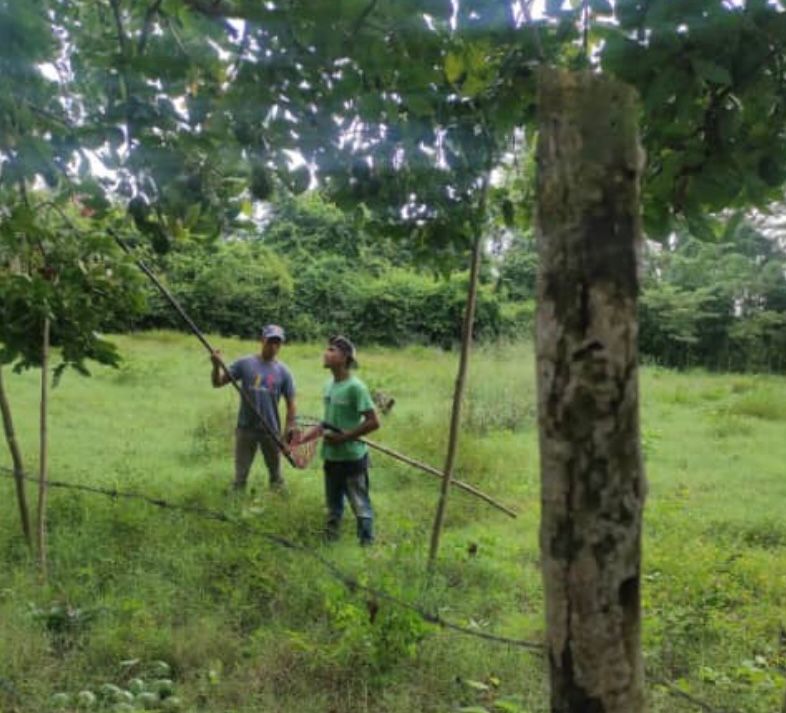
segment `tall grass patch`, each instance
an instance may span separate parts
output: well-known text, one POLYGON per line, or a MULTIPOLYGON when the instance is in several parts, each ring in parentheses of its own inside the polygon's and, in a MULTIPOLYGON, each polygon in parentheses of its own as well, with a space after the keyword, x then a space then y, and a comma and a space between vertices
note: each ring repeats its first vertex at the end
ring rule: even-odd
POLYGON ((786 421, 786 403, 783 398, 773 392, 762 389, 758 389, 744 395, 735 401, 729 408, 732 413, 742 416, 772 421, 786 421))
MULTIPOLYGON (((519 511, 515 521, 457 489, 451 489, 442 548, 434 575, 425 576, 429 539, 440 481, 375 452, 370 487, 377 518, 377 544, 370 550, 358 548, 349 511, 339 543, 323 544, 324 494, 319 462, 303 472, 287 468, 288 495, 270 494, 261 457, 253 467, 248 494, 227 494, 233 476, 232 437, 238 396, 229 388, 211 388, 209 358, 185 335, 158 332, 117 338, 127 362, 123 372, 98 367, 89 380, 68 373, 52 395, 51 478, 130 491, 179 505, 222 512, 226 523, 133 500, 53 489, 50 493, 50 583, 39 584, 31 558, 20 538, 11 481, 5 482, 0 507, 0 709, 22 713, 48 711, 51 694, 130 682, 123 661, 167 661, 183 711, 287 713, 445 711, 474 707, 544 713, 548 710, 545 661, 517 649, 469 638, 425 623, 412 612, 334 579, 315 555, 329 559, 349 578, 477 631, 541 642, 544 624, 538 544, 539 484, 533 354, 529 344, 479 348, 472 356, 456 475, 519 511), (286 538, 307 551, 273 545, 265 534, 286 538)), ((649 669, 720 709, 770 713, 780 705, 783 656, 778 637, 786 605, 785 511, 786 420, 759 415, 786 401, 786 379, 647 369, 641 370, 642 426, 650 487, 644 523, 644 645, 649 669), (764 410, 739 404, 764 399, 764 410)), ((398 349, 361 348, 359 377, 397 400, 373 439, 441 469, 444 461, 458 353, 418 346, 398 349)), ((281 356, 295 374, 300 412, 320 416, 326 372, 320 363, 324 344, 286 344, 281 356)), ((31 372, 6 379, 28 467, 36 462, 38 377, 31 372)), ((228 361, 259 349, 253 341, 215 339, 228 361)), ((654 687, 649 693, 652 713, 674 713, 683 703, 654 687)))

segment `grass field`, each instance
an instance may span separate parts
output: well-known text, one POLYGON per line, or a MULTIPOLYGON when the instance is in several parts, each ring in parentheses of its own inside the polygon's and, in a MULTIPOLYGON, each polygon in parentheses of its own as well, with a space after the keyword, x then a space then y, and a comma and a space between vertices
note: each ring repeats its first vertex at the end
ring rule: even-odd
MULTIPOLYGON (((378 544, 368 551, 356 546, 350 521, 339 544, 321 545, 323 496, 319 465, 304 472, 287 471, 288 496, 268 493, 259 461, 251 474, 254 491, 244 498, 228 496, 236 394, 210 388, 208 359, 194 339, 168 332, 116 338, 126 361, 116 370, 97 368, 89 380, 69 372, 51 396, 51 478, 139 492, 176 503, 224 511, 240 524, 222 523, 133 501, 52 489, 49 512, 50 577, 41 585, 20 538, 11 481, 0 481, 0 707, 3 713, 114 706, 119 712, 154 703, 141 689, 162 689, 172 710, 230 712, 454 711, 461 708, 538 713, 548 710, 545 665, 537 655, 426 625, 414 613, 348 590, 311 557, 271 545, 260 532, 277 533, 313 548, 362 582, 429 609, 462 626, 539 642, 543 629, 537 540, 539 492, 532 351, 523 344, 476 351, 471 372, 457 475, 521 511, 516 521, 453 489, 438 569, 430 582, 424 573, 438 482, 378 454, 373 460, 372 495, 377 512, 378 544)), ((786 378, 675 372, 650 367, 641 372, 643 438, 649 483, 644 542, 644 642, 648 674, 725 711, 772 713, 781 704, 786 678, 786 378)), ((360 377, 397 398, 376 439, 438 467, 443 460, 456 362, 456 354, 416 347, 362 350, 360 377)), ((5 374, 28 470, 36 464, 38 373, 5 374)), ((298 379, 300 411, 319 415, 323 372, 320 345, 290 345, 281 354, 298 379)), ((649 689, 651 711, 696 711, 698 706, 653 682, 649 689)), ((217 338, 228 359, 256 349, 254 344, 217 338)), ((11 464, 4 448, 0 466, 11 464)))

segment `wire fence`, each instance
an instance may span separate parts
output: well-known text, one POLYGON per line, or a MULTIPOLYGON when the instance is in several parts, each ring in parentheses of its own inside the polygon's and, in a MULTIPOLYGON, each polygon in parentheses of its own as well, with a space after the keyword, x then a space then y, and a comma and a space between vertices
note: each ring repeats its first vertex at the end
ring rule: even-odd
MULTIPOLYGON (((244 520, 239 520, 224 512, 198 506, 182 505, 159 498, 149 496, 142 493, 48 479, 47 487, 74 490, 116 499, 138 500, 158 508, 182 513, 211 520, 240 528, 261 537, 272 544, 309 557, 316 561, 334 578, 341 583, 352 593, 362 592, 379 601, 383 601, 414 613, 425 622, 459 634, 476 638, 489 642, 518 648, 540 657, 546 657, 546 646, 542 643, 498 635, 460 625, 443 618, 440 614, 399 598, 385 590, 364 584, 315 549, 275 533, 263 530, 244 520)), ((648 676, 649 682, 663 687, 670 695, 708 713, 736 713, 730 708, 719 709, 683 690, 667 680, 659 677, 648 676)), ((0 477, 15 479, 14 470, 0 465, 0 477)), ((22 474, 24 480, 38 483, 38 478, 22 474)))
MULTIPOLYGON (((235 526, 250 532, 277 546, 306 555, 321 564, 329 574, 346 586, 352 592, 363 592, 381 601, 385 601, 415 613, 424 621, 458 633, 490 641, 520 648, 539 654, 545 653, 545 646, 541 643, 501 636, 463 626, 447 620, 437 613, 403 600, 382 589, 378 589, 362 583, 354 576, 344 571, 335 563, 313 548, 272 532, 262 530, 247 521, 234 518, 224 512, 203 507, 177 504, 160 498, 152 497, 141 493, 48 479, 47 487, 75 490, 117 499, 138 500, 159 508, 187 514, 235 526)), ((10 479, 14 478, 12 469, 0 466, 0 476, 10 479)), ((39 482, 36 478, 24 474, 23 479, 32 482, 39 482)))

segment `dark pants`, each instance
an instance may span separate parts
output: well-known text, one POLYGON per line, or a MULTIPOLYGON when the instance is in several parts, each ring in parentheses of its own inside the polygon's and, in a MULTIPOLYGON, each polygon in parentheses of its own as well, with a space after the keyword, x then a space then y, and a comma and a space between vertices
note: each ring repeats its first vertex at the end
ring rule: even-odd
POLYGON ((373 511, 370 500, 369 492, 368 455, 356 461, 324 461, 324 469, 325 489, 327 509, 327 517, 326 536, 330 539, 336 539, 339 534, 340 525, 344 510, 344 497, 348 500, 357 521, 357 535, 361 544, 371 544, 373 540, 373 511))
POLYGON ((276 443, 267 433, 260 429, 237 428, 235 442, 235 475, 234 488, 241 490, 245 488, 250 470, 256 454, 257 450, 261 450, 268 472, 269 483, 271 487, 283 487, 284 483, 281 472, 280 452, 276 443))

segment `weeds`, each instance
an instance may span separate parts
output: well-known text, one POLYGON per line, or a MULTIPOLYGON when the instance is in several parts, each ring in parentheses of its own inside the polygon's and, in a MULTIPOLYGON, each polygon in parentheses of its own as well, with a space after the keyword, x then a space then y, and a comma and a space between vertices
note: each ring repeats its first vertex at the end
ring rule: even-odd
POLYGON ((215 407, 197 418, 197 423, 192 430, 192 437, 190 455, 195 460, 209 461, 217 457, 229 457, 232 452, 233 435, 235 426, 234 415, 230 405, 226 403, 221 406, 215 407))
POLYGON ((712 412, 709 417, 709 434, 715 438, 722 439, 750 436, 754 431, 754 427, 749 420, 724 409, 712 412))
MULTIPOLYGON (((545 662, 506 648, 462 638, 335 584, 316 563, 261 541, 250 533, 141 504, 52 491, 50 515, 50 586, 40 586, 18 535, 12 497, 0 497, 0 709, 17 713, 48 712, 54 694, 66 694, 67 709, 80 702, 103 712, 117 689, 151 693, 140 704, 180 699, 182 711, 322 713, 484 710, 490 713, 546 713, 548 699, 545 662), (157 659, 172 667, 169 676, 146 670, 157 659), (152 681, 171 680, 171 693, 164 698, 152 681)), ((645 519, 643 576, 644 643, 650 668, 721 709, 768 713, 780 705, 784 659, 778 639, 786 602, 786 538, 776 506, 785 499, 786 436, 780 404, 786 403, 786 380, 672 372, 659 368, 642 371, 642 429, 650 489, 645 519)), ((544 629, 538 546, 539 483, 532 353, 527 345, 477 351, 472 365, 457 475, 516 507, 522 515, 514 522, 455 490, 450 495, 444 544, 431 581, 423 573, 439 483, 375 453, 371 475, 379 541, 371 552, 360 550, 349 535, 323 553, 356 577, 464 625, 538 641, 544 629)), ((126 373, 97 368, 91 380, 66 376, 55 393, 51 469, 53 478, 136 490, 177 502, 223 511, 317 549, 324 508, 320 468, 287 473, 290 491, 286 498, 267 493, 261 461, 251 479, 259 493, 234 500, 224 494, 232 469, 231 443, 237 395, 209 387, 209 363, 184 335, 158 333, 117 339, 130 364, 126 373)), ((438 467, 443 461, 456 354, 419 347, 399 350, 371 349, 361 353, 363 379, 397 398, 396 406, 373 438, 438 467)), ((321 345, 287 345, 282 356, 296 376, 301 412, 319 414, 325 374, 318 360, 321 345)), ((30 373, 8 379, 19 412, 18 435, 34 463, 38 384, 30 373)), ((672 713, 675 703, 660 688, 650 688, 650 711, 672 713)), ((254 350, 253 345, 223 339, 228 358, 254 350)))
POLYGON ((773 421, 782 421, 786 420, 786 402, 781 398, 777 398, 772 392, 768 392, 757 390, 746 394, 730 406, 730 412, 737 415, 773 421))
POLYGON ((536 414, 536 407, 532 400, 521 398, 512 398, 508 390, 503 385, 492 388, 480 389, 476 387, 470 389, 466 402, 463 428, 467 431, 481 436, 498 431, 516 432, 533 426, 536 414))

